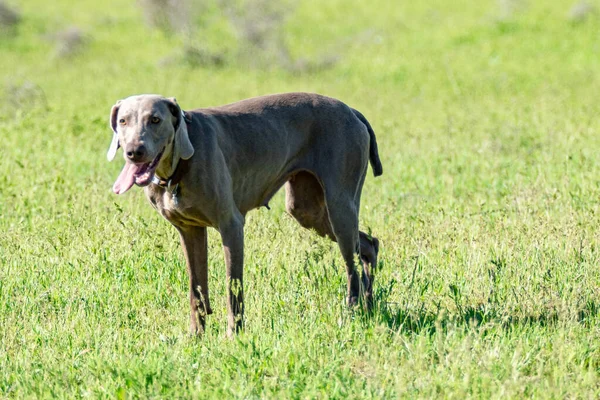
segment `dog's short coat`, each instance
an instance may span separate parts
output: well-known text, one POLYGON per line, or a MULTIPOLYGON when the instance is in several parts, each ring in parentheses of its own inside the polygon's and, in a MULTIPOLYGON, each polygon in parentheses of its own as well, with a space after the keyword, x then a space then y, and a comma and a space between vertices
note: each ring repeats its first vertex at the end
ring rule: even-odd
POLYGON ((189 273, 192 333, 202 333, 205 326, 205 316, 212 312, 209 299, 207 265, 207 227, 214 227, 220 232, 225 255, 228 293, 228 336, 241 328, 244 310, 243 295, 243 261, 244 223, 246 212, 268 204, 270 198, 285 184, 287 210, 301 225, 337 242, 346 265, 348 305, 356 304, 361 290, 368 305, 372 298, 372 269, 376 266, 379 243, 377 239, 358 230, 358 219, 361 193, 369 160, 375 176, 383 174, 375 136, 369 123, 362 114, 337 100, 316 94, 290 93, 253 98, 220 107, 198 109, 183 113, 175 99, 152 95, 133 96, 117 102, 111 110, 110 125, 115 134, 107 156, 112 161, 119 146, 123 147, 126 164, 113 187, 116 194, 125 193, 134 183, 145 188, 146 194, 153 206, 179 231, 189 273), (363 265, 362 280, 355 269, 355 255, 359 255, 363 265))

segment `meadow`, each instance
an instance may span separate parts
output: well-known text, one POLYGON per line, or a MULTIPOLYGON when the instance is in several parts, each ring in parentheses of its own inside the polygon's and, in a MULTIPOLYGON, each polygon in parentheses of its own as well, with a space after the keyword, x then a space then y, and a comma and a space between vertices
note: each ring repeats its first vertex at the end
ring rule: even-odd
POLYGON ((276 39, 263 49, 232 28, 220 2, 204 1, 191 32, 165 32, 143 19, 147 3, 127 0, 8 2, 21 20, 0 33, 0 398, 600 398, 600 234, 600 117, 600 2, 573 9, 574 2, 533 0, 408 2, 344 0, 290 2, 276 39), (183 109, 223 104, 253 96, 286 91, 316 92, 340 99, 365 114, 377 136, 385 174, 374 180, 370 169, 362 196, 361 227, 381 240, 373 313, 345 308, 345 273, 337 246, 300 227, 285 211, 283 192, 274 197, 270 208, 253 211, 247 217, 245 261, 246 317, 245 331, 231 341, 226 338, 225 269, 219 234, 209 230, 209 266, 212 314, 203 338, 188 336, 187 274, 177 232, 153 210, 138 187, 119 197, 110 191, 124 161, 107 162, 105 156, 111 137, 107 115, 116 100, 141 92, 175 96, 183 109))

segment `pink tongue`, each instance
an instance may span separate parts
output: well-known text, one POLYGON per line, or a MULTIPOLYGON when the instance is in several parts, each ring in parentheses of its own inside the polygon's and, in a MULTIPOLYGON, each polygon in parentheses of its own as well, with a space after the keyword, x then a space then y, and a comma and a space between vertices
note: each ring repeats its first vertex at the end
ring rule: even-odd
POLYGON ((123 169, 115 182, 113 186, 113 192, 117 194, 123 194, 132 187, 135 181, 135 176, 145 165, 137 165, 130 163, 126 163, 123 169))

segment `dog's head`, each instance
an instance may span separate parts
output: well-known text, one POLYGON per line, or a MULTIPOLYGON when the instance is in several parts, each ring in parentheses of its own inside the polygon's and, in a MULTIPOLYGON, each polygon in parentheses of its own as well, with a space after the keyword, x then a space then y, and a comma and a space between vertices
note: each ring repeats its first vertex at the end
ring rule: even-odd
POLYGON ((119 147, 123 147, 123 154, 126 162, 124 167, 113 187, 113 191, 118 194, 122 194, 131 188, 134 183, 140 186, 145 186, 150 183, 155 172, 159 166, 166 166, 165 170, 171 171, 170 167, 180 159, 188 159, 192 157, 194 150, 189 138, 186 124, 181 109, 174 98, 166 98, 156 95, 139 95, 129 97, 116 103, 112 108, 110 115, 110 125, 113 132, 113 139, 108 151, 107 156, 109 162, 113 160, 119 147))

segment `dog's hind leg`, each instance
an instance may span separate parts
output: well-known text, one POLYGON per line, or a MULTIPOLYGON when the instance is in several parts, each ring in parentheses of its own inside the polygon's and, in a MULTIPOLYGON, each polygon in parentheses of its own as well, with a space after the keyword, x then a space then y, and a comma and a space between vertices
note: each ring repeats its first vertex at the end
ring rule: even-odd
POLYGON ((358 211, 352 199, 348 198, 338 198, 329 200, 327 204, 331 226, 346 266, 347 282, 347 300, 349 307, 358 303, 360 292, 360 282, 359 275, 355 267, 356 260, 360 255, 359 241, 358 220, 358 211))
MULTIPOLYGON (((313 229, 321 236, 327 236, 332 240, 339 243, 338 237, 334 231, 328 210, 329 206, 326 202, 323 187, 316 177, 312 173, 301 171, 290 178, 285 187, 286 193, 286 209, 302 226, 308 229, 313 229)), ((365 297, 369 306, 372 295, 372 269, 377 265, 378 239, 359 231, 357 240, 360 248, 359 252, 363 267, 362 283, 365 297)), ((354 239, 344 239, 344 246, 351 248, 353 252, 346 251, 345 261, 348 273, 348 258, 352 258, 349 280, 349 296, 348 300, 350 304, 355 303, 358 296, 358 289, 354 288, 359 283, 354 283, 356 273, 354 269, 354 258, 356 246, 354 239)), ((358 210, 359 203, 352 206, 353 201, 349 199, 348 204, 353 210, 344 216, 337 217, 343 221, 338 223, 340 230, 345 230, 341 226, 347 216, 356 221, 347 229, 354 232, 358 230, 358 210)), ((360 196, 360 190, 358 190, 358 196, 360 196)))

